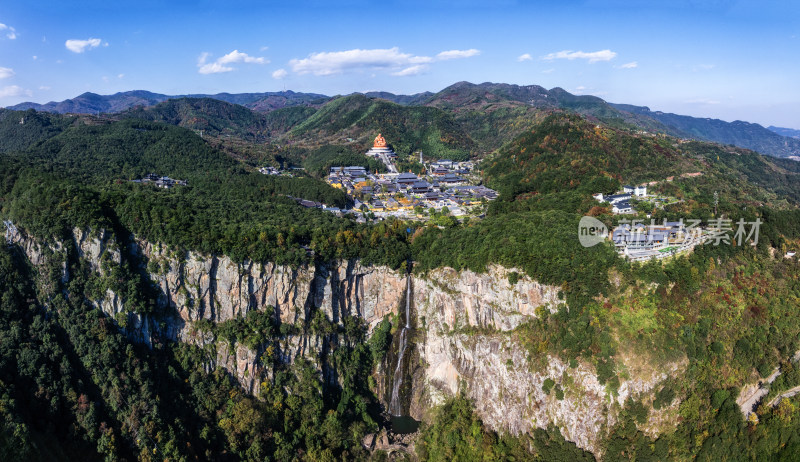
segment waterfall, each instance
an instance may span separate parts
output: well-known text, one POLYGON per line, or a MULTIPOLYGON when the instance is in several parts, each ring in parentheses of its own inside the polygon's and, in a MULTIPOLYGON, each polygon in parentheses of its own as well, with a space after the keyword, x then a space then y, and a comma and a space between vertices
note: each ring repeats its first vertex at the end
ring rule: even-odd
POLYGON ((401 328, 399 340, 399 350, 397 362, 393 377, 392 386, 392 393, 389 408, 390 413, 395 416, 402 416, 402 405, 400 401, 400 389, 402 385, 403 377, 403 366, 404 356, 407 345, 407 335, 410 328, 410 313, 411 291, 411 275, 409 274, 407 278, 407 288, 405 308, 405 313, 406 319, 405 326, 401 328))

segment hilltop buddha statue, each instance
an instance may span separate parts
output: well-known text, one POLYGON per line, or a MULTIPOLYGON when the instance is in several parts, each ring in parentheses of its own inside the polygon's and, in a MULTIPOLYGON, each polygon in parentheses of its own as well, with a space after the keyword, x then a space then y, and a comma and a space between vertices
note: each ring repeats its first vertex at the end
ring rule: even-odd
POLYGON ((375 138, 373 147, 376 148, 383 148, 387 147, 387 145, 386 141, 383 136, 379 133, 377 137, 375 138))

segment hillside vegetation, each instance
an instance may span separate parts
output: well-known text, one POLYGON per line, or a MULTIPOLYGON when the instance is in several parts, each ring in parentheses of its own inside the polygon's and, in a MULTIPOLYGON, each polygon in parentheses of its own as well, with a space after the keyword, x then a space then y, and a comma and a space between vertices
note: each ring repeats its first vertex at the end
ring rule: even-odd
POLYGON ((450 114, 434 108, 411 106, 404 106, 379 99, 374 99, 361 95, 336 98, 322 107, 313 115, 289 131, 289 140, 303 142, 307 144, 340 143, 348 138, 356 140, 363 146, 371 146, 372 141, 378 133, 382 133, 394 150, 399 153, 409 153, 420 150, 432 158, 467 159, 475 149, 475 143, 470 137, 456 122, 450 114))

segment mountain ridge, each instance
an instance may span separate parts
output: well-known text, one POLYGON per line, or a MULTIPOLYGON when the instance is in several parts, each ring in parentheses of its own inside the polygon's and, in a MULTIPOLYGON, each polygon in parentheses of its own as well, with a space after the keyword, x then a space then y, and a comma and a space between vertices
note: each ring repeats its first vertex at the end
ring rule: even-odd
MULTIPOLYGON (((435 93, 423 92, 410 95, 401 95, 380 91, 350 94, 387 101, 407 107, 434 107, 454 114, 456 120, 484 133, 491 142, 480 147, 488 149, 489 144, 501 144, 513 138, 531 124, 525 120, 541 118, 537 111, 548 110, 569 110, 601 121, 609 125, 665 134, 676 137, 730 144, 776 157, 800 156, 800 131, 775 127, 765 128, 758 124, 740 121, 728 122, 719 119, 695 117, 650 110, 647 106, 612 103, 592 95, 575 95, 559 87, 548 90, 538 85, 525 85, 485 82, 478 84, 462 81, 453 84, 435 93)), ((254 111, 264 113, 287 107, 303 106, 317 109, 337 98, 315 93, 303 93, 291 91, 235 94, 221 93, 212 95, 196 94, 171 96, 140 89, 108 95, 100 95, 88 92, 67 100, 42 104, 27 102, 8 107, 14 110, 32 109, 60 113, 118 113, 137 107, 151 107, 170 99, 189 98, 210 98, 244 106, 254 111)))

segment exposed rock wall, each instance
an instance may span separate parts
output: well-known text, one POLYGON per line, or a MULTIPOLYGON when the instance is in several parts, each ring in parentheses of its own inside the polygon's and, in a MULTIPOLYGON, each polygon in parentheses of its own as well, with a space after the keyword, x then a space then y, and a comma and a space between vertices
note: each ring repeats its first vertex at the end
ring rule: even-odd
MULTIPOLYGON (((472 399, 484 423, 495 430, 518 434, 556 424, 566 439, 574 442, 580 447, 599 454, 599 440, 616 421, 618 413, 629 396, 639 399, 653 393, 659 384, 685 366, 678 362, 665 370, 628 367, 629 377, 622 380, 616 397, 599 380, 592 364, 579 362, 573 368, 557 357, 531 358, 516 327, 537 314, 537 309, 555 312, 560 302, 557 287, 544 286, 523 276, 513 287, 508 280, 509 269, 492 265, 485 275, 443 268, 432 272, 424 280, 416 282, 415 298, 416 316, 425 323, 416 338, 423 372, 417 376, 412 403, 412 416, 424 420, 428 409, 460 391, 472 399), (552 389, 547 395, 541 386, 548 377, 564 391, 560 400, 552 389)), ((650 414, 669 413, 668 408, 650 414)), ((659 421, 660 415, 652 415, 653 420, 659 421)))
MULTIPOLYGON (((664 379, 679 372, 680 363, 669 370, 655 371, 630 367, 616 397, 598 382, 594 366, 580 362, 573 368, 556 357, 530 358, 517 328, 546 309, 554 313, 560 303, 559 289, 522 277, 513 285, 509 282, 510 269, 492 265, 485 274, 442 268, 414 278, 412 337, 417 361, 410 412, 414 418, 425 419, 430 408, 461 391, 474 400, 480 418, 492 429, 517 434, 555 423, 566 439, 598 454, 599 442, 607 428, 613 425, 626 398, 650 395, 664 379), (564 392, 560 400, 553 391, 545 395, 541 385, 550 377, 564 392)), ((109 233, 102 231, 93 234, 76 228, 73 243, 51 243, 50 250, 63 253, 69 244, 97 273, 126 259, 141 262, 160 291, 158 303, 172 315, 157 320, 128 313, 127 330, 137 340, 148 343, 154 333, 166 338, 193 343, 210 351, 208 367, 224 366, 250 393, 258 394, 262 380, 268 380, 272 372, 260 364, 263 351, 254 351, 240 344, 231 345, 198 328, 197 321, 223 322, 272 305, 280 322, 302 327, 316 311, 321 311, 334 323, 340 323, 345 315, 360 316, 372 328, 386 316, 399 310, 406 287, 405 275, 384 267, 363 266, 357 261, 342 261, 327 265, 291 267, 257 262, 236 263, 225 256, 206 255, 195 252, 178 252, 141 240, 122 251, 109 233)), ((324 369, 319 359, 333 338, 323 339, 300 328, 300 334, 282 337, 274 354, 286 363, 303 356, 324 369)), ((45 253, 39 243, 15 229, 6 233, 9 241, 19 244, 34 265, 42 265, 45 253)), ((110 289, 103 300, 96 302, 108 315, 117 316, 124 311, 124 301, 110 289)), ((63 266, 65 281, 70 276, 63 266)))
POLYGON ((161 289, 160 304, 173 308, 185 323, 205 319, 215 322, 222 322, 244 315, 251 310, 262 310, 267 306, 274 306, 281 323, 297 324, 307 320, 313 310, 320 309, 334 322, 339 322, 343 315, 361 316, 372 328, 386 315, 395 312, 405 287, 404 276, 384 267, 366 267, 355 261, 341 261, 329 266, 303 266, 296 268, 265 263, 235 263, 226 256, 208 256, 193 252, 177 255, 159 246, 140 241, 134 250, 158 267, 159 271, 149 273, 151 278, 161 289))

